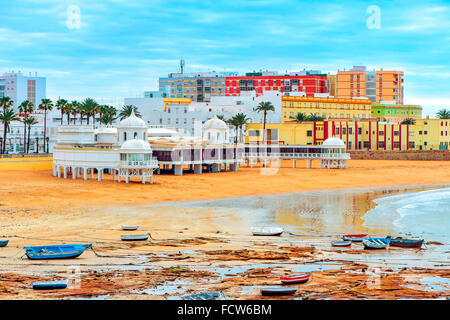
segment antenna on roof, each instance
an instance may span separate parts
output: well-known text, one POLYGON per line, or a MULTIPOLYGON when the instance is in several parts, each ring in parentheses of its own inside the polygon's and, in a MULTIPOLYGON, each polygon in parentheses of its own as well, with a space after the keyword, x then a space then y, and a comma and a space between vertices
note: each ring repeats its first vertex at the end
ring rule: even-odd
POLYGON ((180 61, 180 73, 183 74, 185 63, 185 62, 182 58, 180 61))

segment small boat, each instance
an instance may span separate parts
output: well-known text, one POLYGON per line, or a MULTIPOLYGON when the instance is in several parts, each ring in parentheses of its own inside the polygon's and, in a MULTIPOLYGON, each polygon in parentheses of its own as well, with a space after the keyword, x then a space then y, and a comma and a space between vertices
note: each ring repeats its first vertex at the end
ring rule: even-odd
POLYGON ((350 240, 345 240, 341 241, 332 241, 331 243, 333 247, 342 247, 351 246, 352 241, 350 240))
POLYGON ((255 236, 277 236, 281 235, 284 231, 282 228, 276 227, 253 227, 252 230, 252 234, 255 236))
POLYGON ((363 239, 368 238, 368 234, 355 234, 351 235, 345 235, 342 237, 344 241, 350 241, 357 242, 361 242, 363 239))
POLYGON ((422 244, 424 243, 424 239, 407 239, 399 237, 395 238, 392 238, 389 236, 386 238, 391 238, 390 240, 390 246, 395 246, 409 248, 421 248, 422 244))
POLYGON ((187 295, 181 298, 184 300, 225 300, 225 296, 220 292, 204 292, 206 293, 202 293, 187 295))
POLYGON ((293 275, 286 277, 280 277, 282 284, 292 284, 303 283, 307 282, 310 278, 310 274, 308 273, 304 274, 299 274, 293 275))
POLYGON ((133 231, 138 229, 140 227, 138 226, 131 226, 123 225, 122 228, 122 230, 127 231, 133 231))
POLYGON ((363 243, 365 248, 368 249, 383 249, 387 247, 390 243, 390 239, 388 238, 365 238, 367 239, 363 239, 362 242, 363 243))
POLYGON ((274 295, 289 295, 293 294, 297 291, 297 287, 266 287, 268 288, 263 288, 261 289, 261 293, 263 296, 274 295))
POLYGON ((68 284, 68 283, 67 279, 66 281, 60 281, 40 282, 34 282, 32 285, 34 290, 48 290, 59 289, 63 289, 67 288, 68 284))
POLYGON ((150 235, 150 233, 146 233, 148 234, 134 235, 121 235, 121 240, 124 241, 144 241, 148 239, 150 235))
POLYGON ((10 240, 4 240, 0 241, 0 247, 3 247, 7 246, 7 245, 9 241, 10 240))
POLYGON ((75 258, 81 255, 84 251, 92 246, 92 244, 85 245, 81 244, 70 244, 66 245, 61 245, 39 246, 35 246, 25 247, 27 257, 34 260, 43 259, 64 259, 75 258))

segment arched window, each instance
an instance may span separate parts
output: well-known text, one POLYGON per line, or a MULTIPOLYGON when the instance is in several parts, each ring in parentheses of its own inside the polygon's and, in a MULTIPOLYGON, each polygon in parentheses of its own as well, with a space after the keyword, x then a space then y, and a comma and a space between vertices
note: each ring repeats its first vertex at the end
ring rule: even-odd
POLYGON ((127 135, 125 131, 123 134, 123 140, 126 141, 127 139, 127 135))
POLYGON ((221 140, 220 139, 220 132, 218 132, 217 135, 217 141, 221 140))
POLYGON ((136 139, 138 137, 138 133, 136 132, 134 132, 134 138, 136 139))
POLYGON ((208 132, 208 140, 211 140, 211 134, 212 133, 208 132))

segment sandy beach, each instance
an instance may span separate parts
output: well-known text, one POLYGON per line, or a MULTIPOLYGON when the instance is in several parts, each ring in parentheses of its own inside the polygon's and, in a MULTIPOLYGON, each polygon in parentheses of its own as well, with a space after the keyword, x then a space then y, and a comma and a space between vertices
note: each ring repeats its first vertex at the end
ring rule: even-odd
POLYGON ((348 170, 306 169, 299 164, 295 170, 288 161, 274 175, 262 175, 260 167, 241 167, 238 172, 178 176, 158 174, 153 185, 137 183, 120 184, 107 177, 106 181, 61 179, 53 177, 50 170, 0 170, 0 221, 3 234, 11 243, 0 250, 1 277, 0 282, 0 298, 45 299, 101 298, 116 299, 170 299, 188 293, 220 290, 230 299, 260 299, 259 286, 279 284, 279 277, 294 272, 312 272, 312 277, 291 299, 356 299, 441 298, 449 295, 449 288, 431 291, 421 279, 425 277, 449 279, 448 254, 440 243, 430 243, 425 251, 390 249, 386 252, 366 252, 356 245, 346 249, 334 249, 328 244, 341 232, 368 231, 361 218, 373 206, 372 200, 385 195, 406 192, 404 186, 428 185, 428 190, 450 184, 450 163, 442 161, 382 161, 350 160, 348 170), (25 245, 37 245, 51 243, 93 243, 94 251, 89 250, 75 260, 29 261, 23 257, 25 245), (30 291, 30 282, 70 277, 74 267, 81 284, 59 291, 30 291), (328 205, 350 213, 332 218, 319 215, 328 209, 310 199, 321 198, 314 193, 299 201, 295 195, 284 199, 282 194, 327 190, 328 205), (277 238, 255 238, 248 232, 253 223, 273 223, 285 226, 288 232, 277 238), (150 231, 153 239, 143 243, 120 242, 120 226, 125 224, 140 225, 137 235, 150 231), (264 210, 277 201, 282 202, 271 211, 264 210), (381 267, 375 279, 370 271, 381 267), (379 282, 376 286, 369 285, 372 278, 379 282), (405 265, 397 261, 406 259, 412 262, 405 265), (293 201, 296 207, 294 211, 287 205, 293 201), (331 230, 329 225, 342 226, 331 230), (362 188, 377 188, 352 192, 362 188), (275 200, 261 197, 271 195, 275 200))

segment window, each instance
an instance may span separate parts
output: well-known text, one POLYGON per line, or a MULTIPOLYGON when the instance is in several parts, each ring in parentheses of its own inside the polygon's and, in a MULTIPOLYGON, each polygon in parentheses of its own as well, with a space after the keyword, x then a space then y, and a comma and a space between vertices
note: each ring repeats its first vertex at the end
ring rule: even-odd
POLYGON ((307 130, 307 136, 310 137, 312 136, 312 130, 307 130))
POLYGON ((249 136, 253 136, 258 137, 260 136, 260 131, 258 130, 249 130, 249 136))

